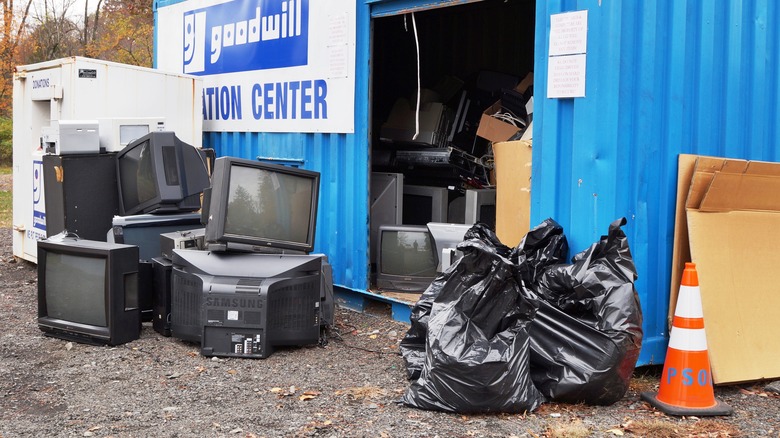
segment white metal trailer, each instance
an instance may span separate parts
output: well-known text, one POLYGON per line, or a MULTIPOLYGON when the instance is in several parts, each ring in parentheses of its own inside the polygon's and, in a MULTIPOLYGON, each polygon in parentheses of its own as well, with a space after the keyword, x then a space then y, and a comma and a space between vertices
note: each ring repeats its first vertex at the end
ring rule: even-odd
POLYGON ((181 140, 200 148, 202 141, 202 79, 193 76, 81 57, 71 57, 17 67, 14 77, 13 108, 13 255, 37 263, 37 240, 47 237, 46 233, 42 162, 45 151, 41 141, 42 131, 64 120, 90 120, 125 119, 164 120, 166 130, 174 131, 181 140))

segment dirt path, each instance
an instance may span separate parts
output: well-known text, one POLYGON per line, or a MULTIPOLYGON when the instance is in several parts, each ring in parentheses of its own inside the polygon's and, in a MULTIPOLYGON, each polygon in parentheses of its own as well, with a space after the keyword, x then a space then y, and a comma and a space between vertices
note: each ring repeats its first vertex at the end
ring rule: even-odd
POLYGON ((11 191, 12 189, 12 181, 13 175, 11 174, 0 174, 0 191, 11 191))

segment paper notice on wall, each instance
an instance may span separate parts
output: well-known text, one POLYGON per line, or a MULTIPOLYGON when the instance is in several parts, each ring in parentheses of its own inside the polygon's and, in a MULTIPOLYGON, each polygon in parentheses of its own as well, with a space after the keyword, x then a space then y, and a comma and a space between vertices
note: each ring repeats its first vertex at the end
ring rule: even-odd
POLYGON ((586 61, 587 41, 587 10, 551 15, 547 83, 547 98, 572 98, 585 96, 586 61))
POLYGON ((550 15, 551 23, 549 42, 549 56, 554 56, 578 54, 586 53, 587 41, 587 10, 550 15))
POLYGON ((562 98, 585 97, 585 86, 586 54, 579 55, 573 55, 550 57, 548 64, 547 98, 562 98))

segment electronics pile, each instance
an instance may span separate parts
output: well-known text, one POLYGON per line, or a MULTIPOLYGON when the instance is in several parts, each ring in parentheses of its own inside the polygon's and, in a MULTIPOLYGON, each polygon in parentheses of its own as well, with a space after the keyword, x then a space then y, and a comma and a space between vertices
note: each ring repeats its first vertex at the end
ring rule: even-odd
POLYGON ((214 159, 213 150, 196 148, 181 141, 171 131, 152 131, 132 141, 115 154, 66 148, 87 138, 82 134, 62 140, 44 156, 47 229, 60 233, 38 242, 38 326, 45 334, 79 342, 116 345, 140 338, 142 321, 151 321, 153 329, 163 335, 198 344, 204 356, 267 358, 277 346, 315 344, 320 342, 325 328, 333 322, 333 287, 331 267, 325 255, 313 253, 320 174, 302 169, 228 157, 214 159), (85 166, 93 168, 81 178, 71 171, 85 166))
POLYGON ((481 223, 494 230, 496 225, 496 191, 491 176, 494 167, 492 144, 519 138, 530 130, 533 100, 533 77, 530 73, 522 80, 517 76, 483 70, 467 83, 449 76, 431 89, 420 88, 415 96, 397 98, 379 131, 379 139, 372 152, 371 196, 370 200, 371 266, 372 284, 380 293, 395 292, 421 293, 457 256, 455 247, 472 224, 481 223))

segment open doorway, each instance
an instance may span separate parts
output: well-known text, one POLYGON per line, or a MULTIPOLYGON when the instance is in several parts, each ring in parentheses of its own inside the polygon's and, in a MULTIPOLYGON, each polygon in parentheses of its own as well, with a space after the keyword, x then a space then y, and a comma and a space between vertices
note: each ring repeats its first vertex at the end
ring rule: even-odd
MULTIPOLYGON (((527 104, 533 94, 533 87, 518 87, 533 70, 534 54, 535 0, 486 0, 372 19, 371 86, 371 247, 369 252, 371 259, 372 289, 385 277, 381 260, 383 241, 380 230, 383 226, 425 227, 430 222, 469 224, 479 221, 495 227, 495 185, 492 175, 492 140, 477 134, 483 114, 493 111, 504 114, 504 120, 517 126, 518 136, 526 129, 531 119, 527 104), (491 110, 497 102, 504 103, 491 110)), ((429 268, 441 269, 441 257, 431 239, 428 249, 423 241, 408 233, 405 241, 399 238, 399 229, 392 234, 394 242, 389 248, 398 253, 394 257, 416 261, 413 266, 401 266, 391 275, 399 279, 391 288, 404 290, 404 278, 410 278, 408 290, 419 289, 419 277, 434 275, 429 268), (435 261, 422 263, 418 253, 410 256, 410 252, 430 251, 435 261)))

